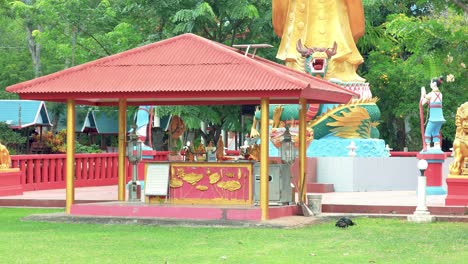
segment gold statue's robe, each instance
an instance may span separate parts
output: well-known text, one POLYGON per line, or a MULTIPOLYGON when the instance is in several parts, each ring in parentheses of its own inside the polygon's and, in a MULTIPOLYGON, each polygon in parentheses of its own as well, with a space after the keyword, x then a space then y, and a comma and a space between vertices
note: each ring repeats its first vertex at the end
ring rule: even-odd
POLYGON ((365 26, 363 6, 361 0, 272 0, 272 14, 273 26, 276 34, 282 38, 280 46, 277 54, 277 58, 285 61, 287 66, 296 69, 301 69, 296 64, 296 59, 300 56, 296 49, 296 44, 299 39, 308 47, 313 47, 332 48, 334 40, 338 44, 337 49, 337 53, 330 61, 325 79, 335 78, 345 81, 363 82, 365 80, 356 74, 357 67, 364 61, 358 50, 355 43, 364 33, 365 26))

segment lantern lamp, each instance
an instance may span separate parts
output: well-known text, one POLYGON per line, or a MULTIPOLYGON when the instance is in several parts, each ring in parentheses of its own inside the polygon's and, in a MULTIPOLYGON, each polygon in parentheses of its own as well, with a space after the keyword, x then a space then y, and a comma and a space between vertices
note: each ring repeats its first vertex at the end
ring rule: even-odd
POLYGON ((281 142, 280 147, 280 151, 281 159, 284 163, 288 163, 288 164, 292 163, 295 159, 295 153, 294 144, 293 144, 291 135, 289 129, 289 125, 285 125, 285 132, 283 133, 281 142))
POLYGON ((142 157, 142 143, 139 139, 138 135, 136 133, 136 127, 134 127, 133 130, 129 136, 129 139, 127 143, 127 156, 129 160, 132 164, 136 164, 141 161, 142 157))
POLYGON ((138 173, 137 164, 141 161, 142 157, 142 143, 139 139, 138 135, 136 133, 136 127, 137 126, 133 125, 133 130, 129 136, 129 139, 127 143, 127 147, 126 151, 127 157, 129 161, 133 166, 133 171, 132 180, 129 186, 129 201, 135 202, 139 200, 141 193, 141 186, 137 184, 138 178, 138 173))

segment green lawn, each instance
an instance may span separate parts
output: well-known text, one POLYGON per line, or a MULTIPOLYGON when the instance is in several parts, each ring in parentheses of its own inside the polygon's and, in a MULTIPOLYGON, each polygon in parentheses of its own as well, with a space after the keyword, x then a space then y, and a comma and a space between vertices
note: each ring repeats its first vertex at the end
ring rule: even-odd
POLYGON ((414 224, 403 220, 363 218, 352 219, 358 224, 347 229, 336 228, 333 221, 298 229, 234 228, 203 228, 127 225, 72 224, 32 222, 24 222, 20 219, 26 215, 58 211, 46 209, 32 209, 0 208, 0 263, 234 263, 401 263, 449 263, 453 264, 468 263, 468 224, 439 222, 428 224, 414 224))

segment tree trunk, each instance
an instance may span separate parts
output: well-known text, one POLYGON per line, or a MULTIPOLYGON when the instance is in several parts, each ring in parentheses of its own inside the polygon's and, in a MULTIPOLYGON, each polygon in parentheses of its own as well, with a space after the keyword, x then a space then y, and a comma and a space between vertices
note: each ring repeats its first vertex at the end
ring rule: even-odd
POLYGON ((400 149, 402 150, 406 145, 406 134, 405 123, 404 119, 400 118, 397 118, 395 124, 396 122, 396 144, 395 149, 400 149))
POLYGON ((75 57, 76 49, 77 35, 77 31, 75 26, 72 26, 72 37, 71 39, 72 51, 71 66, 75 66, 75 57))
MULTIPOLYGON (((40 76, 42 76, 41 63, 40 57, 41 45, 35 42, 33 34, 33 30, 31 27, 27 26, 26 27, 27 34, 28 48, 30 52, 33 64, 34 77, 36 78, 40 76)), ((41 27, 39 25, 38 30, 41 31, 41 27)))

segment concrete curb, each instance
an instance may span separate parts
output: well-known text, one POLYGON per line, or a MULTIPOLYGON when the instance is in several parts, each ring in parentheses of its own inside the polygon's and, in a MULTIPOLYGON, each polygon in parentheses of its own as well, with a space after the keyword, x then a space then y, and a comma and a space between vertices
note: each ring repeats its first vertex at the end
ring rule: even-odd
MULTIPOLYGON (((375 218, 390 218, 407 219, 408 215, 400 214, 383 214, 379 215, 373 214, 322 214, 318 216, 309 217, 299 216, 291 216, 263 221, 236 221, 214 220, 171 219, 167 218, 143 218, 145 217, 135 218, 125 217, 81 216, 69 215, 60 211, 59 213, 39 214, 30 215, 21 219, 24 221, 47 222, 61 223, 82 224, 93 224, 116 225, 120 224, 127 225, 173 226, 194 227, 227 228, 270 228, 291 229, 300 228, 315 224, 335 221, 339 218, 344 216, 352 218, 364 217, 375 218)), ((435 215, 436 221, 453 222, 468 222, 468 216, 440 216, 435 215)))
POLYGON ((149 218, 139 217, 139 218, 103 216, 85 216, 67 215, 66 213, 58 212, 60 213, 40 214, 29 215, 21 219, 24 221, 48 222, 63 223, 88 224, 107 224, 111 225, 116 224, 122 224, 126 225, 133 224, 142 225, 165 226, 203 227, 214 227, 255 228, 297 228, 306 226, 321 221, 321 217, 309 217, 297 216, 287 217, 263 221, 237 221, 215 220, 172 219, 166 218, 149 218))

